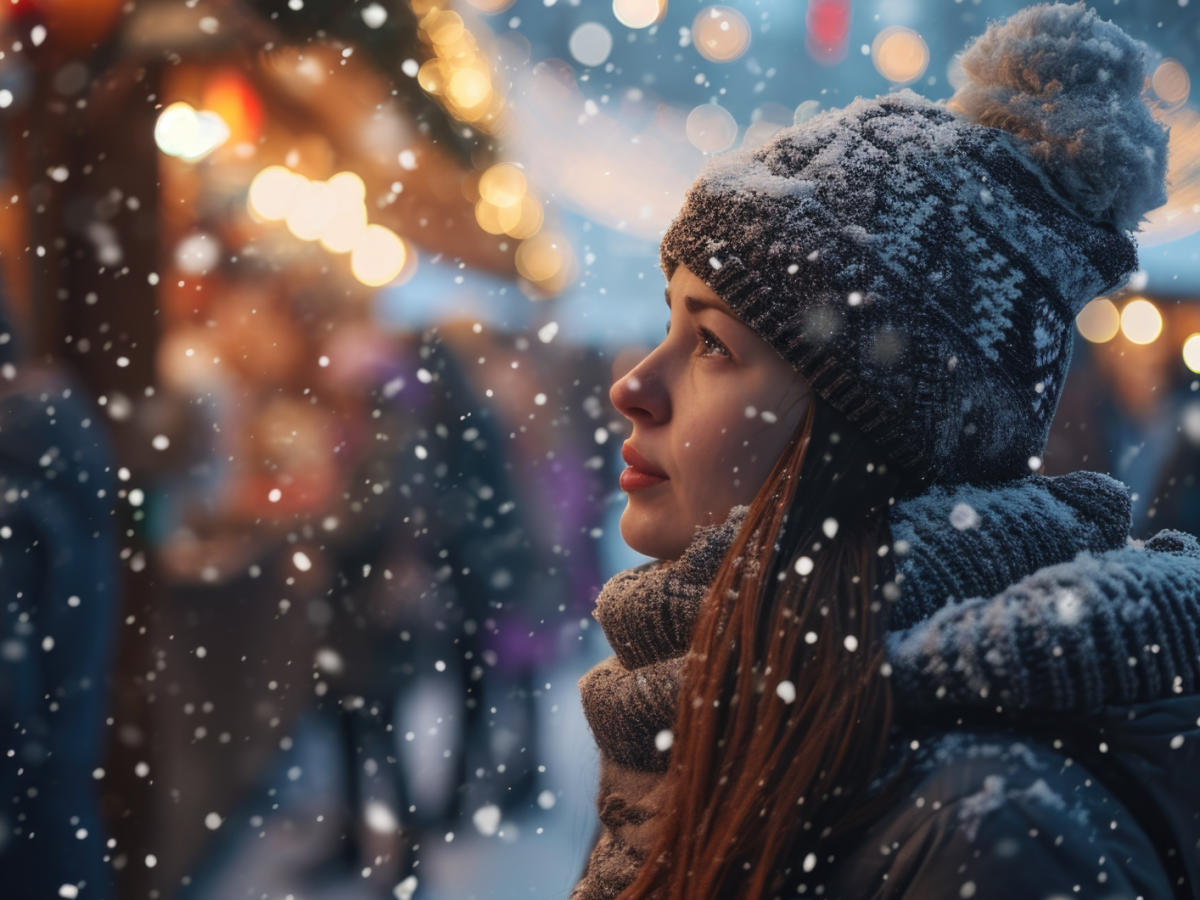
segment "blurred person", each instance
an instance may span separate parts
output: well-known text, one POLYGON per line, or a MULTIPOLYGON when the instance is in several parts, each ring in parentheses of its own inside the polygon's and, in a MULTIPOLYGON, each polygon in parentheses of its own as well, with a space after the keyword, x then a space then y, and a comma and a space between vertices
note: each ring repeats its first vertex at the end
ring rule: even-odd
POLYGON ((856 102, 782 131, 759 148, 718 156, 697 182, 660 246, 671 318, 666 340, 611 389, 614 406, 633 423, 620 484, 629 496, 620 531, 631 547, 661 560, 616 576, 601 592, 595 613, 616 653, 580 680, 583 703, 601 754, 600 838, 573 898, 589 898, 961 897, 1200 897, 1200 835, 1200 542, 1172 530, 1132 545, 1127 488, 1102 474, 1036 475, 1070 359, 1074 316, 1093 296, 1120 287, 1138 266, 1132 231, 1165 197, 1166 135, 1143 102, 1144 47, 1081 4, 1031 7, 989 27, 961 56, 966 79, 946 109, 909 92, 856 102))
POLYGON ((0 893, 12 898, 61 897, 113 898, 112 881, 97 795, 107 738, 104 727, 119 608, 118 558, 112 517, 116 491, 111 452, 101 413, 82 388, 57 368, 30 364, 18 357, 16 335, 0 314, 0 604, 0 720, 4 727, 0 756, 0 893))
MULTIPOLYGON (((347 322, 333 330, 323 347, 330 357, 315 390, 348 426, 334 443, 344 489, 337 502, 300 516, 305 522, 278 554, 282 567, 260 558, 259 568, 289 571, 304 590, 289 589, 288 616, 299 616, 312 637, 312 699, 289 727, 275 757, 263 765, 255 787, 223 816, 219 839, 184 891, 187 897, 222 897, 247 891, 377 897, 418 874, 421 835, 440 836, 486 805, 505 815, 524 809, 537 782, 537 672, 556 661, 578 635, 578 607, 562 603, 565 594, 591 599, 600 581, 574 589, 571 579, 594 571, 596 499, 605 466, 585 466, 565 409, 592 408, 579 397, 592 386, 568 390, 542 423, 523 409, 534 397, 499 379, 491 402, 473 378, 479 341, 486 341, 494 375, 513 371, 508 356, 520 356, 527 379, 562 382, 547 371, 545 348, 507 333, 486 334, 452 326, 389 338, 363 323, 347 322), (556 481, 549 495, 529 487, 529 475, 543 470, 556 481), (287 557, 299 549, 313 569, 298 573, 287 557), (303 581, 320 569, 327 574, 317 581, 303 581)), ((577 353, 562 351, 559 356, 578 374, 577 353)), ((295 660, 305 652, 293 644, 288 655, 295 660)))

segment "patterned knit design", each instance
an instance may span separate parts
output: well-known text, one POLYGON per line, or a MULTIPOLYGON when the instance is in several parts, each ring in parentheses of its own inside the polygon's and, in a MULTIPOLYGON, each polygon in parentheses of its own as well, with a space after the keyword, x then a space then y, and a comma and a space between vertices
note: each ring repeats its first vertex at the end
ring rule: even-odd
POLYGON ((1088 471, 1055 477, 1031 476, 990 489, 963 485, 952 488, 934 487, 919 496, 897 503, 889 518, 897 553, 896 562, 902 594, 889 613, 889 628, 899 631, 918 623, 953 600, 994 596, 1029 573, 1073 559, 1082 550, 1100 553, 1125 546, 1131 522, 1131 506, 1126 486, 1108 476, 1088 471))
POLYGON ((1007 132, 973 124, 907 90, 875 100, 860 99, 784 130, 759 148, 718 156, 692 188, 660 247, 667 278, 680 262, 705 281, 747 324, 771 344, 817 391, 901 465, 934 481, 1000 481, 1026 474, 1030 457, 1042 454, 1070 360, 1073 317, 1091 298, 1121 285, 1138 264, 1132 240, 1109 225, 1089 222, 1061 201, 1007 132))
POLYGON ((908 709, 979 706, 1059 712, 1068 711, 1097 712, 1107 705, 1123 705, 1200 692, 1200 544, 1191 536, 1167 530, 1144 544, 1098 555, 1084 553, 1071 562, 1042 569, 991 598, 971 599, 948 606, 911 629, 889 636, 889 654, 897 696, 908 709))

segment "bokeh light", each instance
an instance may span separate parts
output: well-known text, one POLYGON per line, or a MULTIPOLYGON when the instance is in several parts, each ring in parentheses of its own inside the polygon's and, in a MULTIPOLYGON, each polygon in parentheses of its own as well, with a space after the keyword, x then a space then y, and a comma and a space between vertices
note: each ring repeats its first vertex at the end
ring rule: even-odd
POLYGON ((206 85, 203 92, 203 104, 205 109, 221 117, 230 130, 230 139, 236 142, 256 144, 262 132, 264 114, 261 100, 247 78, 234 68, 218 72, 206 85))
POLYGON ((515 262, 519 273, 530 281, 553 290, 560 289, 570 256, 569 246, 563 236, 548 232, 542 232, 522 242, 515 255, 515 262))
POLYGON ((648 27, 664 19, 667 9, 667 0, 613 0, 613 13, 619 22, 629 28, 639 29, 648 27))
POLYGON ((511 163, 500 163, 490 168, 481 175, 478 184, 479 197, 475 206, 476 218, 481 228, 492 234, 505 234, 518 239, 527 239, 537 233, 542 227, 544 215, 540 202, 529 193, 529 187, 525 176, 521 169, 511 163))
POLYGON ((446 89, 450 100, 458 106, 465 109, 474 108, 488 99, 491 92, 491 84, 488 76, 469 68, 460 68, 451 75, 446 89))
POLYGON ((522 171, 513 164, 501 163, 490 168, 480 177, 479 188, 480 195, 490 203, 498 207, 508 206, 517 202, 524 196, 527 190, 527 181, 522 171))
POLYGON ((468 0, 471 6, 484 13, 493 15, 507 10, 516 0, 468 0))
POLYGON ((312 241, 320 238, 332 216, 336 201, 336 192, 325 182, 305 180, 298 189, 285 219, 286 224, 293 235, 302 240, 312 241))
POLYGON ((365 205, 366 188, 361 178, 352 172, 340 172, 328 180, 333 207, 320 236, 321 244, 333 253, 343 253, 351 251, 361 238, 367 227, 367 211, 365 205))
POLYGON ((220 243, 214 236, 201 232, 192 234, 180 241, 175 250, 175 262, 181 271, 188 274, 204 274, 216 266, 220 256, 220 243))
POLYGON ((704 104, 692 110, 686 121, 686 133, 689 141, 698 149, 705 153, 715 153, 728 149, 736 140, 738 128, 733 116, 724 108, 715 104, 704 104))
POLYGON ((901 26, 892 26, 881 31, 874 40, 871 47, 871 58, 877 70, 892 84, 902 84, 914 81, 924 73, 928 65, 930 55, 928 46, 922 37, 914 30, 901 26))
POLYGON ((1184 343, 1182 349, 1182 354, 1185 365, 1194 373, 1200 374, 1200 333, 1194 333, 1187 338, 1184 343))
POLYGON ((1127 339, 1136 344, 1149 344, 1156 340, 1161 333, 1163 322, 1161 315, 1155 306, 1148 300, 1138 297, 1126 304, 1121 313, 1121 329, 1127 339))
POLYGON ((1151 85, 1155 93, 1160 99, 1169 104, 1182 104, 1186 102, 1190 94, 1190 77, 1186 69, 1178 60, 1171 58, 1166 58, 1154 70, 1151 81, 1151 85))
POLYGON ((351 257, 351 269, 356 278, 365 285, 375 287, 384 285, 396 278, 404 267, 407 256, 407 251, 403 242, 395 233, 380 225, 369 225, 353 249, 351 257))
POLYGON ((251 182, 248 195, 248 204, 251 212, 259 219, 265 221, 279 221, 287 216, 300 185, 307 180, 281 165, 271 165, 259 172, 251 182))
POLYGON ((163 153, 190 161, 197 161, 210 153, 229 139, 231 132, 224 120, 214 112, 196 110, 184 101, 171 104, 164 109, 156 122, 154 135, 157 146, 163 153))
POLYGON ((845 58, 848 46, 851 12, 851 0, 809 0, 805 19, 806 31, 806 46, 811 57, 820 64, 833 65, 845 58))
POLYGON ((1115 305, 1108 298, 1102 297, 1090 301, 1076 317, 1076 326, 1082 336, 1091 343, 1104 343, 1113 339, 1120 329, 1121 316, 1115 305))
POLYGON ((572 56, 583 66, 592 67, 603 64, 611 52, 613 44, 611 32, 602 24, 595 22, 587 22, 574 29, 569 38, 568 47, 572 56))
POLYGON ((512 237, 523 240, 531 237, 539 231, 544 221, 544 215, 541 204, 527 193, 519 202, 498 210, 498 219, 503 231, 512 237))
MULTIPOLYGON (((459 120, 487 130, 494 128, 505 106, 504 98, 493 79, 492 63, 482 51, 474 35, 469 31, 458 13, 441 9, 428 0, 413 0, 413 11, 417 14, 421 39, 433 50, 433 57, 421 64, 416 77, 422 89, 440 100, 449 113, 459 120)), ((476 6, 486 12, 498 12, 510 4, 485 2, 476 6)))
POLYGON ((731 62, 742 56, 750 46, 751 34, 749 23, 739 10, 724 6, 709 6, 699 12, 693 22, 691 37, 694 45, 700 54, 710 61, 721 63, 731 62))

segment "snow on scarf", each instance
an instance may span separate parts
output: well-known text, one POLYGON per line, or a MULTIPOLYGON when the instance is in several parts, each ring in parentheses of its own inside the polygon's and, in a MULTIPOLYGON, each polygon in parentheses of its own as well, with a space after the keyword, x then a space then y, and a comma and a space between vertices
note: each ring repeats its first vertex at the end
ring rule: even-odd
MULTIPOLYGON (((986 703, 1059 710, 1093 710, 1105 704, 1200 689, 1200 607, 1178 601, 1178 590, 1200 593, 1191 556, 1200 554, 1200 547, 1192 537, 1164 532, 1145 547, 1169 552, 1148 554, 1129 542, 1130 504, 1124 485, 1097 473, 1081 472, 1054 478, 1033 476, 996 487, 939 486, 896 505, 890 516, 902 595, 892 609, 888 651, 898 698, 905 709, 986 703), (1093 556, 1128 547, 1119 560, 1093 556)), ((587 673, 580 682, 584 710, 601 752, 600 817, 604 830, 571 900, 615 897, 633 880, 652 842, 657 797, 669 757, 669 742, 658 737, 673 725, 683 658, 706 590, 746 516, 745 507, 734 510, 725 524, 699 530, 694 544, 676 563, 653 563, 616 575, 600 593, 595 614, 616 654, 587 673)))

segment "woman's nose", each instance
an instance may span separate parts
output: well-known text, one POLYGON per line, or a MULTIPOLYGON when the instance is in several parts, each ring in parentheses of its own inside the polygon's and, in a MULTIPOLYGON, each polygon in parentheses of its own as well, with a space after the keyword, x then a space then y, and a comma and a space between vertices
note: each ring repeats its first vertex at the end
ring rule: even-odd
POLYGON ((614 407, 623 415, 634 423, 661 424, 669 418, 670 412, 669 396, 656 360, 657 353, 653 352, 630 371, 615 381, 610 391, 610 399, 614 407))

